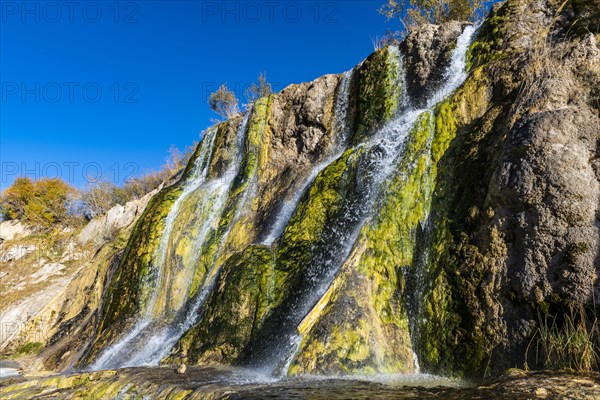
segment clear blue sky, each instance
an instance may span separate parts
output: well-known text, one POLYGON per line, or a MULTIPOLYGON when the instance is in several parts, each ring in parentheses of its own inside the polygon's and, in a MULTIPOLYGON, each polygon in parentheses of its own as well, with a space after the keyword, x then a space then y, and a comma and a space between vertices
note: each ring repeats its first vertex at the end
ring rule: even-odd
POLYGON ((34 177, 58 175, 77 186, 84 184, 86 175, 97 176, 100 170, 105 178, 119 182, 131 174, 139 174, 162 165, 171 143, 181 148, 192 143, 216 116, 206 105, 206 95, 224 81, 233 87, 245 87, 264 70, 277 91, 289 84, 311 80, 327 73, 340 73, 353 67, 373 51, 371 38, 397 28, 397 22, 387 22, 376 10, 385 0, 295 1, 130 1, 20 2, 1 0, 0 78, 2 85, 0 128, 1 185, 4 189, 17 174, 34 177))

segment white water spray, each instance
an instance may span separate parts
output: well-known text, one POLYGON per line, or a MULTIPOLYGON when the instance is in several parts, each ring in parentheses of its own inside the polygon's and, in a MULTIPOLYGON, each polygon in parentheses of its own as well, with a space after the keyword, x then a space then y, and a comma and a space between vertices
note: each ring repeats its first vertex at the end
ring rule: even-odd
MULTIPOLYGON (((97 370, 116 367, 147 366, 159 365, 161 359, 166 356, 177 341, 196 321, 198 311, 209 293, 216 274, 214 270, 207 272, 204 285, 194 300, 183 320, 170 323, 163 314, 156 315, 155 309, 161 286, 170 284, 166 282, 156 284, 142 317, 128 334, 105 351, 92 366, 92 370, 97 370)), ((158 264, 158 282, 163 274, 159 271, 168 266, 168 258, 169 244, 181 205, 190 194, 202 191, 205 203, 200 205, 200 225, 193 244, 193 253, 196 257, 185 267, 188 272, 187 290, 189 290, 201 247, 211 230, 217 222, 225 205, 232 184, 240 169, 243 144, 250 116, 248 112, 236 133, 236 154, 231 164, 221 177, 208 181, 206 179, 217 130, 209 130, 209 145, 202 148, 193 170, 192 177, 184 183, 182 194, 174 203, 165 221, 165 229, 159 246, 154 257, 158 264)))
MULTIPOLYGON (((425 112, 431 112, 438 103, 446 98, 463 83, 467 76, 466 67, 466 53, 476 30, 475 26, 467 26, 458 38, 456 47, 453 51, 450 64, 444 75, 444 83, 428 100, 424 109, 406 109, 376 133, 371 141, 367 145, 372 149, 377 148, 381 151, 372 153, 371 166, 369 170, 370 177, 373 181, 375 190, 367 195, 369 201, 373 201, 382 183, 393 174, 400 159, 404 154, 405 145, 410 133, 419 117, 425 112)), ((315 291, 318 299, 327 291, 339 269, 352 249, 355 240, 347 240, 346 248, 340 252, 345 255, 341 264, 334 266, 329 263, 331 269, 315 291)), ((294 345, 301 340, 293 338, 300 335, 296 332, 292 336, 292 344, 291 353, 284 356, 282 372, 286 375, 298 351, 300 346, 294 345)), ((299 308, 296 312, 301 312, 304 316, 308 314, 314 301, 299 308)), ((402 91, 401 106, 408 104, 406 90, 402 91)), ((414 354, 414 363, 416 370, 420 370, 418 356, 414 354)), ((356 237, 362 226, 361 222, 350 236, 356 237)), ((403 69, 401 63, 399 69, 403 69)))

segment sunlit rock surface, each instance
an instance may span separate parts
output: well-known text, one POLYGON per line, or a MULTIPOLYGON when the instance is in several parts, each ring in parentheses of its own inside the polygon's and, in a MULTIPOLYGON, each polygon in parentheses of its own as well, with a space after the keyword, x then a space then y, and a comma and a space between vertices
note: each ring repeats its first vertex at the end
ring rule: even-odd
MULTIPOLYGON (((268 376, 331 375, 341 376, 426 373, 465 377, 497 376, 510 367, 543 367, 533 352, 526 352, 539 327, 540 316, 563 316, 569 306, 590 306, 584 324, 592 324, 597 315, 593 305, 600 301, 599 210, 600 189, 599 130, 600 55, 595 2, 509 1, 497 6, 481 26, 455 22, 440 26, 425 26, 402 43, 379 49, 351 71, 296 85, 255 102, 248 111, 208 129, 181 177, 140 203, 113 210, 79 234, 80 256, 69 258, 64 249, 42 263, 26 255, 17 260, 31 270, 0 276, 8 315, 36 314, 2 346, 7 357, 28 354, 37 369, 63 371, 69 367, 98 370, 138 366, 192 365, 185 374, 170 377, 171 369, 98 372, 30 384, 70 388, 69 396, 98 379, 107 385, 93 388, 101 393, 127 393, 146 372, 165 382, 183 382, 197 366, 229 365, 259 370, 268 376)), ((340 390, 364 390, 380 383, 343 383, 340 390)), ((176 385, 172 395, 191 395, 197 388, 176 385)), ((257 383, 238 396, 254 396, 262 387, 257 383)), ((41 243, 24 239, 12 246, 37 246, 41 243)), ((494 396, 493 386, 471 393, 494 396)), ((301 389, 285 382, 282 394, 301 389)), ((12 387, 16 397, 30 389, 12 387)), ((320 383, 307 384, 318 395, 320 383)), ((449 392, 448 397, 472 392, 449 392)), ((510 383, 498 383, 499 392, 510 383)))

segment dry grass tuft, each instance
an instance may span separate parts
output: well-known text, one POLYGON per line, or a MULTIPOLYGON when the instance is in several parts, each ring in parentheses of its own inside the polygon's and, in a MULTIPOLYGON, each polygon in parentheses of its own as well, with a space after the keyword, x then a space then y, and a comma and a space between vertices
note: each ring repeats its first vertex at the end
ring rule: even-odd
POLYGON ((567 313, 560 316, 561 322, 557 316, 539 315, 539 328, 535 333, 526 351, 526 360, 528 360, 530 350, 535 349, 535 363, 545 369, 556 370, 567 370, 577 372, 586 372, 597 371, 600 367, 600 327, 596 312, 593 310, 594 318, 590 321, 584 305, 570 309, 567 313))

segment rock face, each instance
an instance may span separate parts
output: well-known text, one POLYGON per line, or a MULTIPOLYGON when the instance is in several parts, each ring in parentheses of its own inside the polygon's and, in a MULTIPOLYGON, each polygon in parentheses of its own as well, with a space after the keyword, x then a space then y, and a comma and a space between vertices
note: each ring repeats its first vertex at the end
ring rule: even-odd
POLYGON ((92 242, 96 245, 101 245, 113 240, 118 231, 132 224, 141 214, 149 201, 161 188, 155 190, 138 199, 128 202, 123 206, 118 204, 112 208, 105 214, 94 219, 87 224, 78 235, 77 240, 82 246, 92 242))
MULTIPOLYGON (((77 295, 78 307, 59 310, 41 354, 47 368, 60 369, 72 364, 99 369, 165 363, 192 365, 226 364, 259 367, 276 374, 363 374, 422 371, 455 376, 495 374, 514 366, 544 367, 527 350, 545 317, 563 325, 570 308, 591 306, 600 300, 599 206, 600 200, 599 119, 600 53, 597 44, 596 2, 509 1, 496 7, 471 40, 469 23, 426 26, 399 45, 380 49, 347 74, 329 75, 258 100, 249 112, 209 129, 180 179, 152 196, 134 227, 130 223, 144 206, 136 205, 114 210, 79 234, 79 242, 103 246, 90 270, 84 268, 68 288, 77 295), (110 233, 120 222, 128 226, 117 241, 110 233)), ((594 322, 595 314, 590 310, 583 324, 594 322)))
POLYGON ((23 237, 27 236, 31 234, 31 230, 20 222, 21 221, 12 220, 10 221, 4 221, 0 223, 0 241, 9 241, 23 237))
POLYGON ((443 77, 443 73, 448 64, 451 50, 457 38, 464 28, 464 24, 455 21, 442 25, 427 25, 406 38, 401 45, 404 54, 406 54, 405 61, 411 67, 407 69, 407 85, 412 97, 415 106, 421 108, 428 95, 427 91, 439 84, 443 77))
POLYGON ((126 244, 133 225, 154 193, 150 193, 145 197, 111 209, 107 214, 92 221, 80 232, 62 231, 47 233, 43 235, 30 235, 32 229, 11 221, 3 222, 3 239, 0 260, 0 355, 26 359, 21 365, 27 373, 43 370, 62 370, 72 365, 88 344, 97 323, 97 314, 100 306, 106 278, 114 268, 126 244), (5 225, 13 228, 4 230, 5 225))
POLYGON ((594 96, 600 81, 600 55, 593 31, 571 36, 568 32, 573 23, 585 20, 574 5, 567 3, 536 1, 509 1, 495 9, 483 25, 469 55, 471 73, 463 88, 443 105, 437 124, 456 130, 456 136, 440 166, 443 171, 432 208, 434 230, 424 239, 429 251, 425 269, 430 292, 423 308, 428 322, 421 328, 419 358, 425 368, 438 372, 449 370, 483 374, 485 367, 492 372, 527 362, 535 366, 535 359, 525 360, 527 348, 544 316, 557 316, 557 321, 563 320, 570 306, 591 305, 598 300, 599 244, 599 132, 598 103, 594 96))

